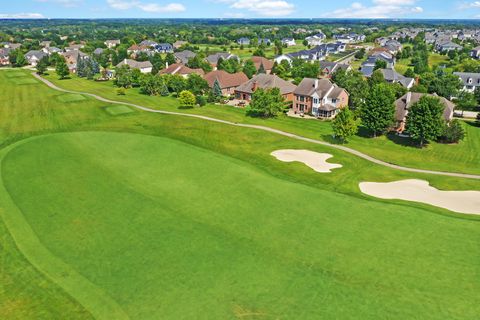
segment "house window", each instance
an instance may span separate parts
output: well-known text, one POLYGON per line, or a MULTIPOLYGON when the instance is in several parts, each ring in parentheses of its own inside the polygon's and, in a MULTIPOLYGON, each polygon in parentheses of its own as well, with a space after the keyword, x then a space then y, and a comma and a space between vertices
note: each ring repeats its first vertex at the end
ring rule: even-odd
POLYGON ((304 96, 300 96, 299 99, 299 101, 304 102, 305 100, 304 96))
POLYGON ((335 104, 337 103, 337 99, 332 99, 332 103, 335 104))
POLYGON ((469 77, 468 82, 470 85, 473 81, 473 79, 471 78, 470 79, 469 77))
POLYGON ((317 98, 313 98, 313 100, 314 104, 318 104, 318 99, 317 98))

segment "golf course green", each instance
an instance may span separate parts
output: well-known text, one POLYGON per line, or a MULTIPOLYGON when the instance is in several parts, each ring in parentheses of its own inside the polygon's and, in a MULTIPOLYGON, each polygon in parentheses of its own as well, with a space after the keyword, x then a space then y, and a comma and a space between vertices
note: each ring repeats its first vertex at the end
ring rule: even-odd
MULTIPOLYGON (((480 190, 479 180, 399 171, 372 163, 339 150, 266 132, 184 117, 149 113, 126 106, 102 102, 85 95, 61 93, 32 78, 28 70, 0 71, 0 94, 4 99, 0 115, 0 319, 403 319, 475 319, 480 312, 478 271, 480 267, 480 219, 423 204, 397 200, 381 200, 362 194, 357 185, 362 181, 387 182, 413 178, 425 180, 441 190, 480 190), (333 154, 329 162, 343 165, 329 173, 318 173, 301 163, 285 163, 270 155, 274 150, 301 149, 333 154)), ((480 128, 472 125, 469 129, 479 136, 480 128)))

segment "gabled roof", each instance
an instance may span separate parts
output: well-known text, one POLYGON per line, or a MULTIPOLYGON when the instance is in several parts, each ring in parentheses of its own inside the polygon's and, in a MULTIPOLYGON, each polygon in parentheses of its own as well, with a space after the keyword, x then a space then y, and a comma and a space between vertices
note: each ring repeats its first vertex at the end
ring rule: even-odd
POLYGON ((206 60, 212 65, 217 65, 219 59, 221 58, 225 60, 226 59, 230 59, 234 58, 238 59, 238 57, 227 52, 220 52, 218 53, 212 54, 206 57, 206 60))
POLYGON ((204 71, 201 69, 192 69, 180 63, 176 63, 171 65, 166 68, 159 71, 160 74, 169 74, 188 75, 194 73, 198 74, 202 76, 204 75, 204 71))
POLYGON ((316 93, 319 97, 319 98, 323 98, 330 90, 334 89, 335 85, 330 82, 329 80, 325 79, 304 78, 298 86, 294 92, 294 94, 304 96, 311 96, 316 93))
MULTIPOLYGON (((395 109, 396 107, 395 116, 396 121, 404 121, 410 107, 421 99, 426 94, 422 93, 408 92, 403 96, 395 101, 395 109)), ((455 104, 443 97, 438 96, 433 94, 427 94, 430 96, 439 98, 441 102, 445 107, 443 115, 444 119, 448 121, 451 120, 455 106, 455 104)))
POLYGON ((393 69, 380 69, 383 75, 385 80, 390 82, 399 83, 403 86, 407 88, 408 88, 413 85, 414 80, 415 79, 406 77, 400 74, 393 69))
POLYGON ((142 61, 144 62, 137 61, 130 59, 125 59, 115 66, 117 67, 120 67, 124 65, 128 65, 129 67, 133 69, 152 68, 153 66, 150 61, 142 61))
POLYGON ((255 76, 251 79, 237 87, 236 91, 247 93, 254 93, 254 87, 264 89, 279 88, 282 95, 292 93, 296 88, 296 86, 290 82, 284 80, 275 75, 261 74, 255 76))
POLYGON ((463 83, 465 85, 476 86, 480 86, 480 73, 474 73, 458 72, 454 72, 453 74, 459 77, 463 83), (471 79, 471 83, 470 81, 471 79))
POLYGON ((48 55, 44 52, 39 50, 30 50, 30 51, 26 53, 24 57, 27 59, 27 60, 32 58, 35 57, 39 60, 48 55))
POLYGON ((176 59, 181 61, 184 64, 188 63, 189 59, 194 58, 196 55, 197 54, 189 50, 185 50, 183 51, 174 53, 174 55, 176 59))
POLYGON ((263 57, 255 56, 254 55, 251 59, 253 62, 257 70, 259 70, 261 64, 262 65, 263 63, 264 70, 270 70, 273 68, 274 62, 270 60, 263 57))
POLYGON ((221 88, 226 88, 237 87, 243 83, 249 80, 247 76, 242 72, 231 74, 223 70, 216 70, 206 74, 204 78, 206 80, 210 87, 213 87, 215 80, 218 80, 221 88))

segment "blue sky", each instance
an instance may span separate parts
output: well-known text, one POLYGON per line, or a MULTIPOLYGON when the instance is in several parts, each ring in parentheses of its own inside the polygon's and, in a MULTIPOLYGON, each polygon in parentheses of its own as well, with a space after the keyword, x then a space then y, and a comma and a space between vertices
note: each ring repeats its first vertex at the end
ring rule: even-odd
POLYGON ((37 18, 41 17, 50 18, 173 18, 177 17, 186 18, 258 18, 265 17, 270 18, 279 17, 302 18, 480 18, 480 1, 463 0, 5 0, 0 8, 0 18, 37 18))

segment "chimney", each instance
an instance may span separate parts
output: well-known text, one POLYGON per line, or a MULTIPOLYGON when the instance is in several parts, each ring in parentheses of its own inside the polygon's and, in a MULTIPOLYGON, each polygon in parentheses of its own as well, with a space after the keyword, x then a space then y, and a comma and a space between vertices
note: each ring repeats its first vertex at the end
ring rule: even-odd
POLYGON ((124 62, 124 64, 127 64, 127 59, 125 57, 124 62))
POLYGON ((318 79, 315 79, 314 84, 314 88, 317 89, 318 87, 318 79))
POLYGON ((412 94, 411 92, 407 92, 406 100, 405 109, 407 109, 409 104, 410 104, 412 94))
POLYGON ((166 63, 166 68, 168 68, 169 67, 169 63, 167 61, 166 63))
POLYGON ((255 92, 258 86, 257 81, 254 81, 252 87, 252 91, 255 92))

